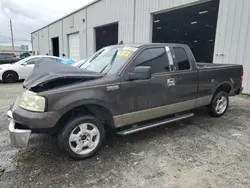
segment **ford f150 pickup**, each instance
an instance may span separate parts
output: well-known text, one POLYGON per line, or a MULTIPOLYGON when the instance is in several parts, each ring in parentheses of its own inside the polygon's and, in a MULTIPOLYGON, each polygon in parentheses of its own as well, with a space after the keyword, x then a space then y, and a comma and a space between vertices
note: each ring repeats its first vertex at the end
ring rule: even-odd
POLYGON ((203 63, 197 63, 189 47, 181 44, 146 44, 142 45, 116 45, 106 47, 98 51, 89 58, 79 67, 69 66, 48 61, 37 64, 32 72, 22 85, 26 89, 15 101, 7 113, 10 119, 9 130, 11 141, 16 147, 27 147, 31 133, 52 133, 58 135, 59 147, 71 157, 77 159, 83 159, 96 153, 103 144, 108 130, 115 130, 117 134, 126 135, 193 116, 192 110, 199 107, 206 106, 209 114, 215 117, 220 117, 226 112, 229 104, 229 96, 238 95, 242 90, 243 67, 238 65, 203 63))

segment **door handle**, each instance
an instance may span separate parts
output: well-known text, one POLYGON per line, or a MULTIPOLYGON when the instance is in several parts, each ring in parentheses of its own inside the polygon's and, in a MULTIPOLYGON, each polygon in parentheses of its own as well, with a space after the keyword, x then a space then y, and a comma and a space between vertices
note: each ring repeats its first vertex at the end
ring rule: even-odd
POLYGON ((168 79, 167 80, 167 86, 175 86, 176 85, 175 80, 174 78, 170 78, 168 79))

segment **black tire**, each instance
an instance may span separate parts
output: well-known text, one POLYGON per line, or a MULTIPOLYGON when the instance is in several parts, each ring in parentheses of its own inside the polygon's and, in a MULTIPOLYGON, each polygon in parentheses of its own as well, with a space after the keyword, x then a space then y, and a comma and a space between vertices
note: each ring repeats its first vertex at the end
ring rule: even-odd
POLYGON ((61 131, 58 136, 58 142, 60 149, 61 149, 70 157, 74 159, 79 160, 87 158, 92 156, 98 151, 105 141, 106 137, 106 135, 105 130, 103 124, 95 117, 90 115, 86 115, 84 116, 75 118, 70 120, 61 131), (75 152, 72 150, 69 142, 70 136, 72 132, 76 128, 81 124, 83 124, 84 123, 90 123, 96 126, 96 127, 99 131, 100 135, 99 139, 100 138, 98 143, 94 150, 86 154, 79 154, 75 152))
POLYGON ((13 83, 18 81, 18 74, 14 71, 8 71, 4 72, 4 73, 2 77, 3 81, 7 83, 13 83))
POLYGON ((207 106, 207 110, 209 115, 212 117, 219 117, 223 116, 226 112, 228 108, 229 104, 229 100, 228 93, 227 93, 223 91, 220 91, 216 93, 215 94, 209 106, 207 106), (221 111, 223 112, 218 112, 216 109, 217 104, 218 100, 219 100, 223 97, 225 97, 226 101, 226 106, 225 110, 221 111))

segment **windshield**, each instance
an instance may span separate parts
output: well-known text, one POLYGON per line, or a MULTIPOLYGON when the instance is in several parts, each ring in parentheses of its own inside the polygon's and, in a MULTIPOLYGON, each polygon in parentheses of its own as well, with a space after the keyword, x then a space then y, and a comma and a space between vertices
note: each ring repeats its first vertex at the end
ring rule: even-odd
POLYGON ((82 65, 79 67, 90 71, 92 71, 107 74, 115 74, 125 63, 134 53, 134 52, 138 49, 134 47, 122 46, 110 46, 101 49, 94 54, 82 65))
POLYGON ((87 58, 80 60, 72 64, 72 66, 77 67, 79 67, 83 65, 83 63, 84 63, 90 58, 87 58))

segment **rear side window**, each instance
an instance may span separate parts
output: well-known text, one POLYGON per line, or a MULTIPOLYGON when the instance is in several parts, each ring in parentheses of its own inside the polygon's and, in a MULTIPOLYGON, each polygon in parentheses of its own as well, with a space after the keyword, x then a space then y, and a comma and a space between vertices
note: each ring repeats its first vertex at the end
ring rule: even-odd
POLYGON ((190 64, 188 56, 186 52, 183 48, 179 47, 175 47, 172 49, 174 49, 176 61, 177 62, 178 70, 189 70, 190 68, 190 64))
POLYGON ((138 66, 150 66, 151 68, 152 74, 156 73, 167 72, 169 71, 169 61, 166 52, 165 48, 149 48, 151 49, 147 49, 140 53, 136 59, 135 60, 135 65, 138 66))

